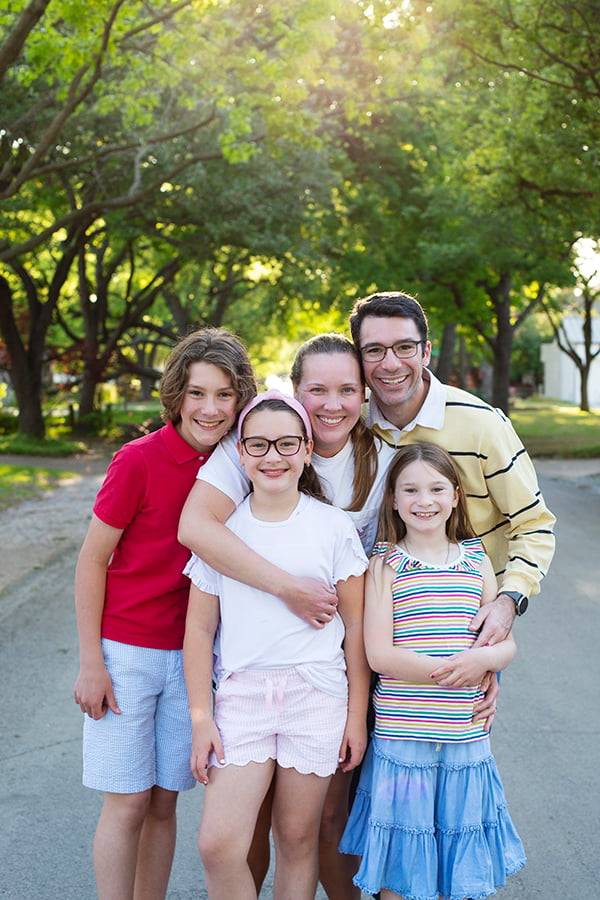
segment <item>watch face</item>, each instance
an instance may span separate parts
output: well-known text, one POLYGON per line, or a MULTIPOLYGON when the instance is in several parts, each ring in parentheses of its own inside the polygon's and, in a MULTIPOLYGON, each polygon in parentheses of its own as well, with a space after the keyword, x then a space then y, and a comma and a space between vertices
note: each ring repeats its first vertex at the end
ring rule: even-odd
POLYGON ((515 605, 516 615, 520 616, 527 610, 528 604, 528 597, 515 591, 506 591, 502 593, 504 593, 508 596, 514 601, 515 605))

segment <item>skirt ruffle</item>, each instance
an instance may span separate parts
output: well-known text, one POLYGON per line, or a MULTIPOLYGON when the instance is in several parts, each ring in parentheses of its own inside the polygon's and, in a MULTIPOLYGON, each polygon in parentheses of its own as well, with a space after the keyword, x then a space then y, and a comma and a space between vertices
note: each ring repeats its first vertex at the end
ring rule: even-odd
POLYGON ((467 897, 482 900, 504 885, 507 877, 520 869, 526 862, 524 849, 507 810, 504 791, 487 739, 466 744, 444 744, 416 741, 393 741, 374 738, 367 752, 352 810, 340 846, 341 852, 362 856, 362 861, 354 882, 364 893, 373 894, 384 888, 410 900, 463 900, 467 897))

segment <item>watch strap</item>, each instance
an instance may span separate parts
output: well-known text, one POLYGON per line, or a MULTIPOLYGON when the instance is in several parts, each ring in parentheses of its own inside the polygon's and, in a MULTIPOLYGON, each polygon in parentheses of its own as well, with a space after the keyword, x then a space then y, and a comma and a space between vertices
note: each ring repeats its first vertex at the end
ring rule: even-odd
POLYGON ((517 616, 523 615, 528 607, 528 597, 520 592, 507 590, 502 590, 499 592, 511 598, 515 604, 515 611, 517 616))

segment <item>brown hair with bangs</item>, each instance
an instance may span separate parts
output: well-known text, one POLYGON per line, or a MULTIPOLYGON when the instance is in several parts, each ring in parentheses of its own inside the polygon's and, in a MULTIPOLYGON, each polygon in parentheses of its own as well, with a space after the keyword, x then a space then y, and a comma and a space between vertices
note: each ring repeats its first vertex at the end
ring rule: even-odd
POLYGON ((396 483, 403 470, 410 464, 416 461, 421 461, 429 465, 449 481, 458 492, 458 501, 446 524, 446 533, 449 540, 454 543, 477 536, 474 531, 468 516, 465 497, 458 470, 450 454, 441 447, 430 443, 420 442, 402 446, 393 458, 387 475, 383 499, 378 522, 377 541, 386 543, 392 546, 402 541, 406 534, 406 527, 393 505, 393 501, 396 483))
MULTIPOLYGON (((304 440, 308 439, 306 427, 299 414, 283 400, 275 398, 267 398, 256 405, 246 416, 242 422, 242 438, 245 433, 247 424, 254 414, 260 411, 265 410, 290 413, 297 418, 304 440)), ((330 506, 330 503, 323 491, 320 480, 310 461, 305 465, 298 484, 298 490, 330 506)))
MULTIPOLYGON (((359 511, 363 509, 377 474, 378 466, 377 450, 374 437, 360 417, 350 434, 354 452, 354 465, 353 492, 351 502, 345 509, 349 511, 359 511)), ((300 346, 296 354, 290 374, 291 381, 296 391, 302 379, 303 362, 308 356, 320 354, 346 353, 356 360, 361 383, 364 389, 365 383, 360 359, 357 349, 349 339, 339 333, 324 333, 310 339, 300 346)))

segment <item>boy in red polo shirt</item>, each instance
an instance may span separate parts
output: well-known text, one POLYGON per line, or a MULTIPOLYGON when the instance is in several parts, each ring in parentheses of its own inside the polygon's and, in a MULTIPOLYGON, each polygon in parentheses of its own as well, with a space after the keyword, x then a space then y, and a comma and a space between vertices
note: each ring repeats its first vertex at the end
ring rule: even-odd
POLYGON ((138 898, 164 900, 175 848, 177 792, 195 786, 190 768, 191 730, 182 662, 182 647, 190 581, 182 573, 190 553, 176 539, 181 508, 201 466, 219 441, 235 423, 238 411, 256 394, 256 383, 245 348, 233 334, 211 327, 192 333, 178 343, 169 357, 159 386, 165 425, 157 431, 129 443, 116 453, 95 502, 92 519, 77 562, 75 596, 80 646, 80 669, 73 695, 85 715, 83 747, 83 784, 104 792, 104 801, 94 840, 94 861, 99 900, 138 898))

